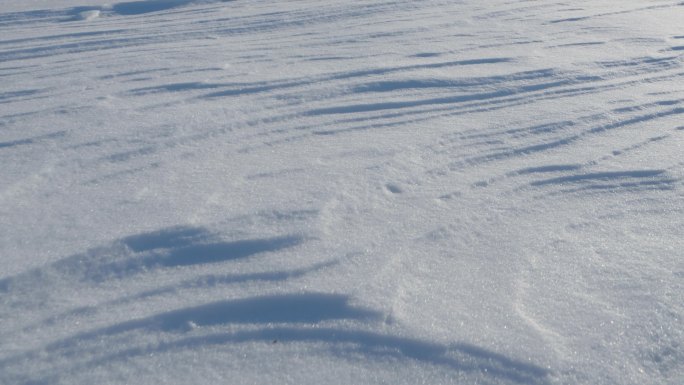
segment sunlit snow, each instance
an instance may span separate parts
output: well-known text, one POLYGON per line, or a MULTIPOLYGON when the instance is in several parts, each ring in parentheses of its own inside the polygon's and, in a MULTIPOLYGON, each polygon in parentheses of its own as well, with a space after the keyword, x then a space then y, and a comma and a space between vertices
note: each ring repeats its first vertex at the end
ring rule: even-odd
POLYGON ((0 384, 627 384, 684 385, 684 4, 679 0, 478 1, 401 0, 397 1, 45 0, 1 0, 0 17, 0 384))

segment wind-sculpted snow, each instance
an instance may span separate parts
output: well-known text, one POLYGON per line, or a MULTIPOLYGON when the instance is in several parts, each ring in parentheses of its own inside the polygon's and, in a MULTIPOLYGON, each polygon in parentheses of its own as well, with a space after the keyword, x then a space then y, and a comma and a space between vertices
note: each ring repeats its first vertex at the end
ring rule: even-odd
POLYGON ((684 384, 684 156, 684 34, 684 4, 678 0, 636 1, 356 1, 98 0, 5 0, 0 9, 0 384, 216 384, 370 384, 684 384))

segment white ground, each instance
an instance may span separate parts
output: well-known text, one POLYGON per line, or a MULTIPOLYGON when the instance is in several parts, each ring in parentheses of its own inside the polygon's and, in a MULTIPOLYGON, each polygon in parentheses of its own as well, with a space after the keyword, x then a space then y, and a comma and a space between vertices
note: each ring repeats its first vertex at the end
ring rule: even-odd
POLYGON ((0 8, 0 384, 442 384, 684 384, 684 4, 680 0, 488 1, 219 1, 157 0, 119 3, 89 0, 2 0, 0 8))

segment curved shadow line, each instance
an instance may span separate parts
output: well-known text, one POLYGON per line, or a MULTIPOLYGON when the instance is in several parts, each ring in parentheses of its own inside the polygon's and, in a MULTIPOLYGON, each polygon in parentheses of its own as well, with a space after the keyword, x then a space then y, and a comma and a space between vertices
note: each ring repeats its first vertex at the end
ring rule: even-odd
POLYGON ((175 341, 160 344, 153 348, 140 347, 128 349, 90 361, 85 366, 104 364, 116 360, 124 360, 136 356, 217 345, 255 342, 276 343, 299 342, 323 342, 338 351, 359 353, 369 356, 385 357, 390 356, 414 360, 433 365, 445 366, 459 372, 479 372, 486 376, 508 380, 521 384, 540 385, 547 384, 550 371, 540 366, 510 358, 498 353, 466 343, 460 343, 445 345, 413 338, 395 336, 362 330, 347 330, 327 327, 321 328, 272 327, 257 330, 228 333, 218 333, 204 336, 190 337, 175 341))
POLYGON ((0 292, 8 292, 14 284, 33 279, 40 281, 44 284, 50 271, 84 281, 102 282, 111 279, 118 279, 152 269, 216 263, 249 257, 256 254, 275 251, 299 245, 305 240, 299 236, 287 236, 242 240, 230 242, 208 242, 214 237, 204 228, 173 228, 162 231, 124 238, 121 242, 133 251, 151 252, 147 255, 135 256, 117 260, 108 259, 107 250, 95 249, 86 253, 74 255, 58 261, 46 267, 33 269, 17 275, 0 279, 0 292))
POLYGON ((381 315, 375 311, 349 306, 349 296, 336 294, 318 293, 303 293, 301 294, 284 294, 214 302, 198 306, 190 307, 162 313, 146 318, 128 321, 107 327, 77 334, 73 336, 47 345, 46 350, 51 351, 70 347, 79 342, 119 334, 138 329, 175 332, 198 326, 206 326, 228 324, 306 323, 311 324, 334 319, 370 319, 377 318, 381 315))

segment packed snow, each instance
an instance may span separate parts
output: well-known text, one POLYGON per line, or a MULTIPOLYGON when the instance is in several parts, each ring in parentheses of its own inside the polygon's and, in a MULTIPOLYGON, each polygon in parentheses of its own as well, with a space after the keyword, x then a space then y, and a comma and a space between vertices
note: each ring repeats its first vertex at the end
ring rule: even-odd
POLYGON ((684 3, 680 0, 510 0, 284 1, 158 0, 114 2, 101 0, 2 0, 0 10, 0 384, 635 384, 684 385, 684 3))

